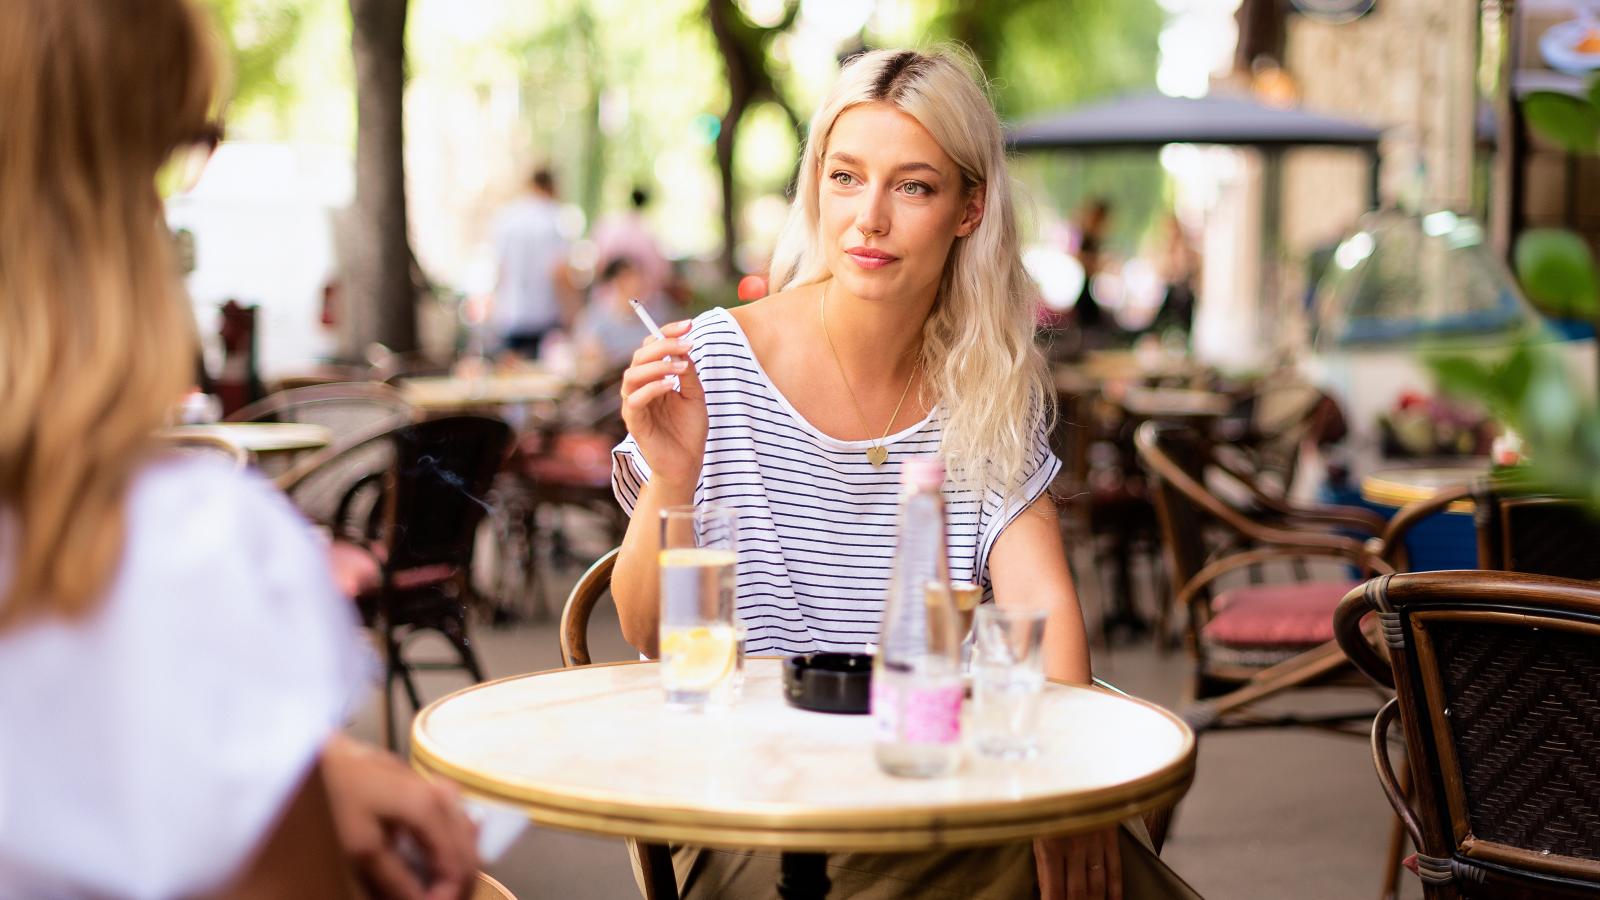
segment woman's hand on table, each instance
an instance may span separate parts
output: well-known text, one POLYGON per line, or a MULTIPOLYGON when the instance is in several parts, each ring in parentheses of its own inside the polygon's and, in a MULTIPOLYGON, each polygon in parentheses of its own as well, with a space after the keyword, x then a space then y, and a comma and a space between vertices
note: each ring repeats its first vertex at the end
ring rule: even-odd
POLYGON ((414 900, 458 900, 469 894, 479 867, 476 845, 476 828, 461 809, 458 796, 449 785, 428 782, 393 755, 339 734, 326 745, 321 761, 339 842, 358 874, 377 896, 414 900))
POLYGON ((709 426, 704 393, 688 354, 691 346, 687 336, 692 323, 683 320, 662 327, 663 339, 648 338, 634 355, 621 383, 622 413, 625 424, 650 466, 652 479, 671 484, 694 484, 700 476, 709 426), (668 376, 677 376, 681 389, 674 392, 668 376))
POLYGON ((1106 830, 1067 838, 1048 838, 1034 840, 1034 850, 1041 900, 1119 900, 1123 897, 1121 866, 1117 825, 1106 830))

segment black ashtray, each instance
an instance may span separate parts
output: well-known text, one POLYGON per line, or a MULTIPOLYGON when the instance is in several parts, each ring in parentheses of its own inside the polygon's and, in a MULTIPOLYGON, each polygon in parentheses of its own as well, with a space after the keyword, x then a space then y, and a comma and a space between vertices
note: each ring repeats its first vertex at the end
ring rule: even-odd
POLYGON ((870 690, 873 662, 873 655, 861 653, 820 652, 789 657, 784 662, 784 691, 786 701, 792 706, 813 711, 841 714, 867 714, 870 709, 870 690))

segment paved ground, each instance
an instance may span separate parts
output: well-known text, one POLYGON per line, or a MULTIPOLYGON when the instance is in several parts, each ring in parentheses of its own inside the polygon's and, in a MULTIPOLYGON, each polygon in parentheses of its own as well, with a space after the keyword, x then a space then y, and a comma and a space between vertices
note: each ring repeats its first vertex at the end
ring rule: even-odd
MULTIPOLYGON (((1366 741, 1303 729, 1212 732, 1202 738, 1196 782, 1180 808, 1163 857, 1207 898, 1330 900, 1376 897, 1391 817, 1374 777, 1366 741)), ((637 896, 621 842, 534 828, 491 871, 522 898, 626 900, 637 896)), ((1129 692, 1171 706, 1179 700, 1188 665, 1183 653, 1162 654, 1145 645, 1096 649, 1095 672, 1129 692)), ((478 628, 476 635, 488 675, 495 677, 559 666, 554 622, 503 629, 478 628)), ((631 658, 609 609, 601 609, 591 626, 591 645, 597 661, 631 658)), ((1372 699, 1362 692, 1347 692, 1314 700, 1336 708, 1356 708, 1372 699)), ((436 697, 465 683, 441 674, 427 681, 429 697, 436 697)), ((376 705, 353 726, 357 733, 376 736, 376 705)), ((1421 897, 1415 877, 1402 879, 1402 898, 1421 897)), ((1084 587, 1089 616, 1097 614, 1093 584, 1084 587)), ((552 585, 563 597, 572 577, 552 585)))

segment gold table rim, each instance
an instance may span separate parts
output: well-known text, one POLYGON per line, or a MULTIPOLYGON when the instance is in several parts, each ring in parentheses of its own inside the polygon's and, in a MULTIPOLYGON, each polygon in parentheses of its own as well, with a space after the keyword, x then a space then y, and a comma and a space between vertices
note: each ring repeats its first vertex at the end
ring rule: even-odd
MULTIPOLYGON (((1431 489, 1397 480, 1393 477, 1399 473, 1419 471, 1450 471, 1461 475, 1451 483, 1459 484, 1468 483, 1490 474, 1487 465, 1478 470, 1470 466, 1437 466, 1392 467, 1374 471, 1361 479, 1360 494, 1364 501, 1384 506, 1398 508, 1414 502, 1426 501, 1434 496, 1438 489, 1431 489)), ((1476 510, 1475 502, 1469 498, 1452 502, 1447 508, 1447 512, 1470 514, 1476 510)))
POLYGON ((187 435, 205 435, 219 438, 256 454, 320 449, 331 444, 335 438, 332 429, 316 423, 296 422, 224 422, 172 425, 162 430, 163 434, 179 437, 187 435), (277 432, 286 435, 300 434, 299 438, 289 437, 267 446, 253 447, 229 434, 245 431, 264 433, 277 432))
POLYGON ((1161 716, 1179 729, 1184 745, 1168 764, 1139 778, 1105 787, 1016 801, 995 801, 952 808, 927 807, 840 811, 811 811, 789 808, 736 812, 632 802, 583 792, 552 789, 546 784, 509 780, 448 761, 424 731, 428 718, 437 708, 462 695, 511 681, 585 669, 657 664, 653 661, 625 661, 570 668, 555 668, 505 677, 460 689, 427 705, 413 720, 410 747, 412 766, 425 775, 447 778, 471 794, 520 807, 534 820, 553 827, 617 836, 698 843, 711 846, 884 851, 1002 843, 1039 835, 1088 831, 1178 800, 1192 783, 1197 752, 1196 736, 1186 723, 1169 710, 1148 701, 1092 687, 1056 681, 1062 687, 1095 692, 1114 701, 1137 704, 1161 716))

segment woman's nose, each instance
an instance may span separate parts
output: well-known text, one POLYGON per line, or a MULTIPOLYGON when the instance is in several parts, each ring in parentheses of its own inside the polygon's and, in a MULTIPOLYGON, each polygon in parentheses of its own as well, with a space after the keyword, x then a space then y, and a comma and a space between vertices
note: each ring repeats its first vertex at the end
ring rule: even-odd
POLYGON ((872 189, 862 196, 855 222, 855 227, 864 236, 888 234, 890 225, 890 217, 886 193, 880 189, 872 189))

